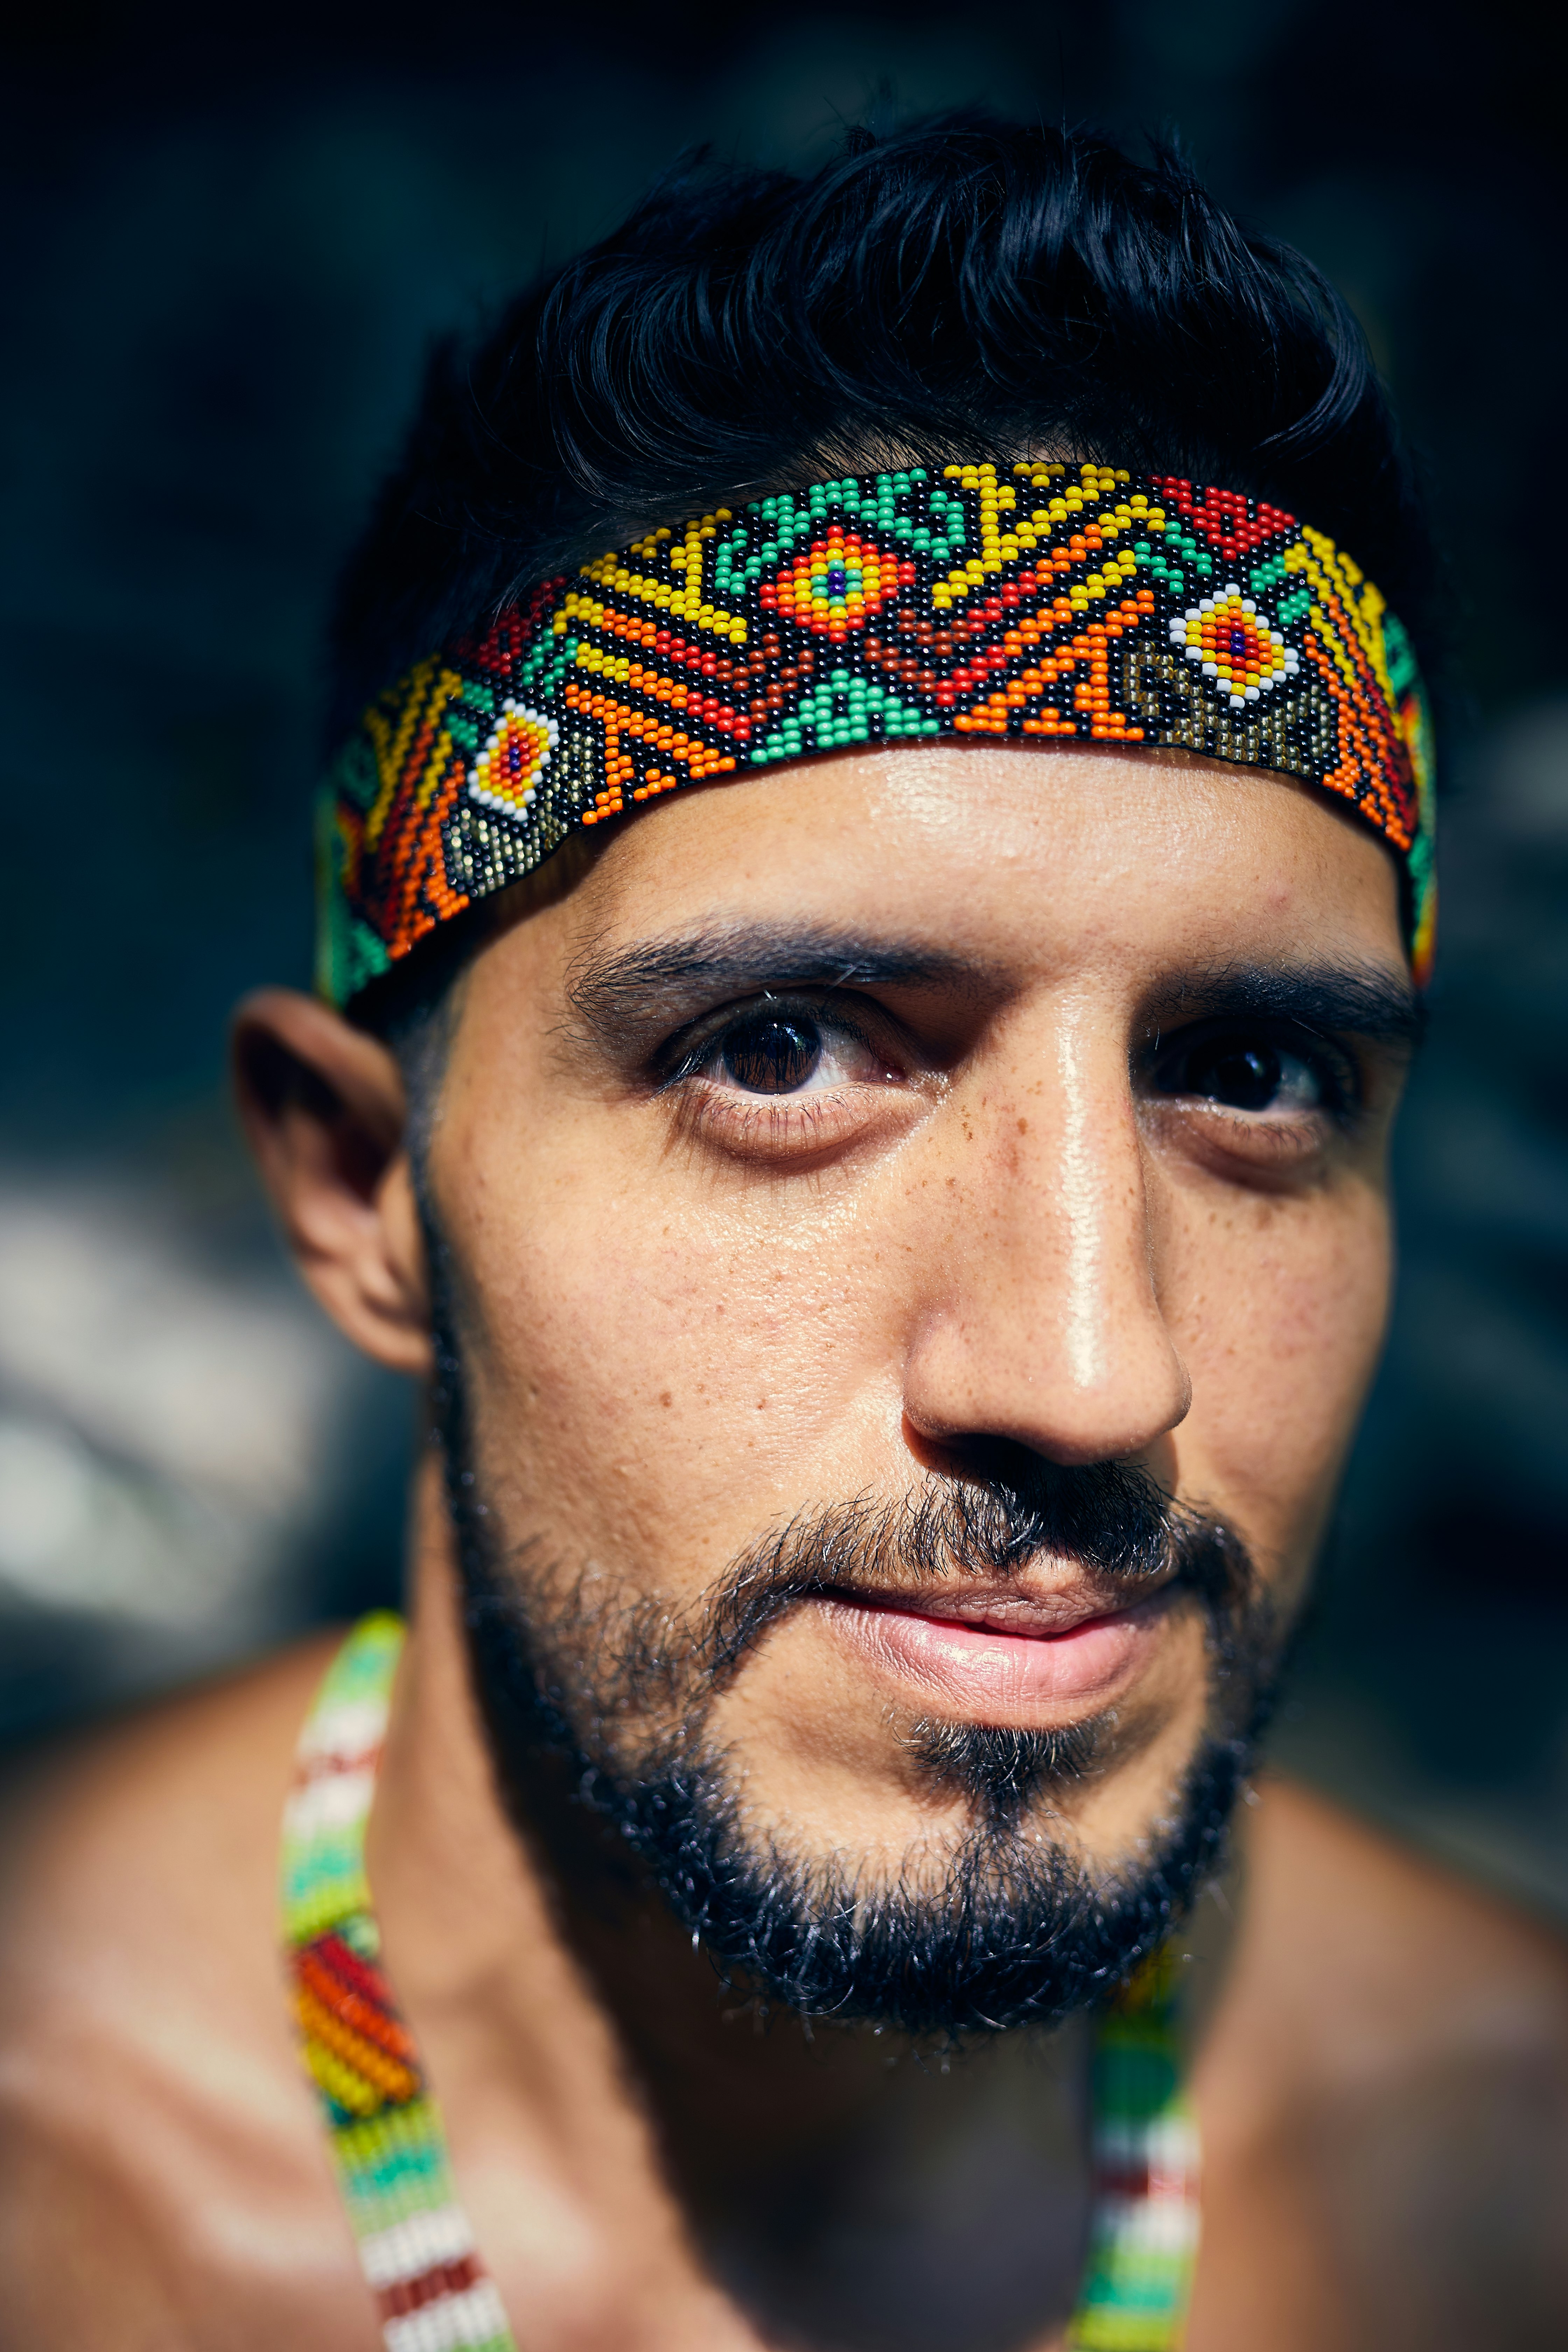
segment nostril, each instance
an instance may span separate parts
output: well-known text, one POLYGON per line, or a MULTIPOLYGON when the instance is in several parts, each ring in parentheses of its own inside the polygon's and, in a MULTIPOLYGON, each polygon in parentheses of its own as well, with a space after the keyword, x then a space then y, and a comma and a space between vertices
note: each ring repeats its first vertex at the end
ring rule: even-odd
POLYGON ((1051 1474, 1055 1467, 1047 1456, 1020 1441, 1004 1435, 966 1432, 934 1434, 921 1431, 905 1413, 905 1443, 921 1466, 949 1477, 979 1484, 1019 1486, 1051 1474))

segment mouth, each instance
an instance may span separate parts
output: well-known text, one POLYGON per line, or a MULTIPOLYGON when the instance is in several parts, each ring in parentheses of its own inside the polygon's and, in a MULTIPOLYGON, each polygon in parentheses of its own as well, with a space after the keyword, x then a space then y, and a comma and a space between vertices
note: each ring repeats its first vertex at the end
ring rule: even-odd
POLYGON ((867 1593, 838 1587, 821 1595, 819 1601, 831 1630, 866 1664, 944 1709, 992 1723, 1020 1716, 1056 1723, 1087 1701, 1102 1706, 1121 1696, 1136 1678, 1159 1636, 1179 1588, 1173 1581, 1124 1599, 1079 1581, 1034 1594, 1015 1587, 933 1594, 867 1593))

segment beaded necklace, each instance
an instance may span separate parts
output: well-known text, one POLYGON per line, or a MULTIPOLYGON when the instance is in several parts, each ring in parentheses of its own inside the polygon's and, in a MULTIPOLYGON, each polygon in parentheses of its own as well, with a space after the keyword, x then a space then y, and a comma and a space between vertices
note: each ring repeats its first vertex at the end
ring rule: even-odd
MULTIPOLYGON (((302 2056, 320 2101, 335 2171, 388 2352, 518 2352, 496 2288, 485 2268, 457 2193, 441 2121, 380 1960, 380 1937, 364 1869, 364 1837, 405 1627, 395 1614, 376 1612, 352 1631, 329 1668, 298 1743, 295 1780, 285 1812, 280 1863, 282 1927, 302 2056)), ((1100 2017, 1094 2063, 1092 2146, 1094 2198, 1086 2276, 1067 2336, 1068 2352, 1174 2352, 1182 2341, 1198 2239, 1198 2145, 1194 2119, 1181 2085, 1172 1966, 1160 1954, 1100 2017)))

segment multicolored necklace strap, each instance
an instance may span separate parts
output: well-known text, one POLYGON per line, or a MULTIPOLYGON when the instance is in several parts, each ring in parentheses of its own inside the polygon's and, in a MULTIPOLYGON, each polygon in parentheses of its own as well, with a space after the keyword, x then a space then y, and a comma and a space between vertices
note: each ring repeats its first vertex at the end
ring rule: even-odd
POLYGON ((297 1745, 296 1775, 285 1812, 281 1853, 282 1924, 303 2059, 318 2095, 337 2178, 389 2352, 516 2352, 499 2294, 484 2269, 455 2188, 440 2118, 425 2084, 418 2057, 380 1965, 380 1939, 364 1871, 364 1835, 405 1629, 399 1617, 384 1612, 363 1619, 337 1652, 297 1745))
MULTIPOLYGON (((399 1618, 383 1612, 361 1621, 331 1664, 299 1742, 295 1781, 286 1808, 281 1851, 282 1923, 302 2055, 321 2105, 333 2162, 388 2352, 516 2352, 498 2293, 480 2259, 456 2191, 442 2125, 380 1962, 380 1939, 364 1871, 364 1835, 405 1629, 399 1618)), ((1072 2352, 1173 2352, 1182 2342, 1198 2240, 1198 2147, 1195 2125, 1182 2090, 1173 1967, 1159 1953, 1101 2017, 1095 2060, 1092 2140, 1095 2193, 1086 2281, 1066 2339, 1072 2352)))
POLYGON ((1225 489, 1095 465, 966 462, 832 480, 700 516, 539 583, 481 631, 435 652, 376 699, 331 771, 321 807, 319 987, 342 1005, 448 919, 536 868, 572 834, 688 783, 771 770, 826 751, 951 736, 1085 740, 1122 747, 1178 748, 1307 780, 1353 809, 1401 861, 1407 938, 1418 982, 1426 980, 1433 941, 1433 777, 1426 702, 1407 636, 1376 589, 1331 540, 1277 508, 1225 489))
POLYGON ((1092 2137, 1094 2191, 1089 2245, 1084 2281, 1067 2339, 1068 2352, 1170 2352, 1183 2343, 1201 2231, 1200 2147, 1196 2121, 1184 2087, 1175 1962, 1167 1947, 1152 1958, 1100 2017, 1094 2062, 1092 2137))

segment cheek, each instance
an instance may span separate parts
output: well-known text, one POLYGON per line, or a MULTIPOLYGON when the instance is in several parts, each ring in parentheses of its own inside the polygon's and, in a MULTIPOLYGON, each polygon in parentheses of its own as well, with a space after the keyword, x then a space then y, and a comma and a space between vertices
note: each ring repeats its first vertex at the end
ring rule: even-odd
POLYGON ((1305 1201, 1239 1200, 1184 1219, 1171 1257, 1169 1319, 1193 1381, 1193 1411, 1177 1433, 1183 1490, 1196 1496, 1208 1493, 1235 1517, 1263 1557, 1299 1577, 1309 1565, 1379 1351, 1386 1314, 1392 1255, 1386 1202, 1376 1187, 1356 1181, 1305 1201))
POLYGON ((465 1275, 465 1349, 485 1483, 512 1524, 543 1521, 575 1549, 626 1562, 644 1580, 666 1583, 665 1562, 685 1563, 698 1579, 813 1496, 855 1491, 866 1482, 868 1457, 899 1424, 895 1350, 868 1373, 865 1267, 834 1216, 771 1220, 714 1193, 705 1202, 664 1154, 642 1162, 595 1148, 591 1114, 563 1139, 470 1135, 463 1144, 464 1179, 447 1231, 465 1275))

